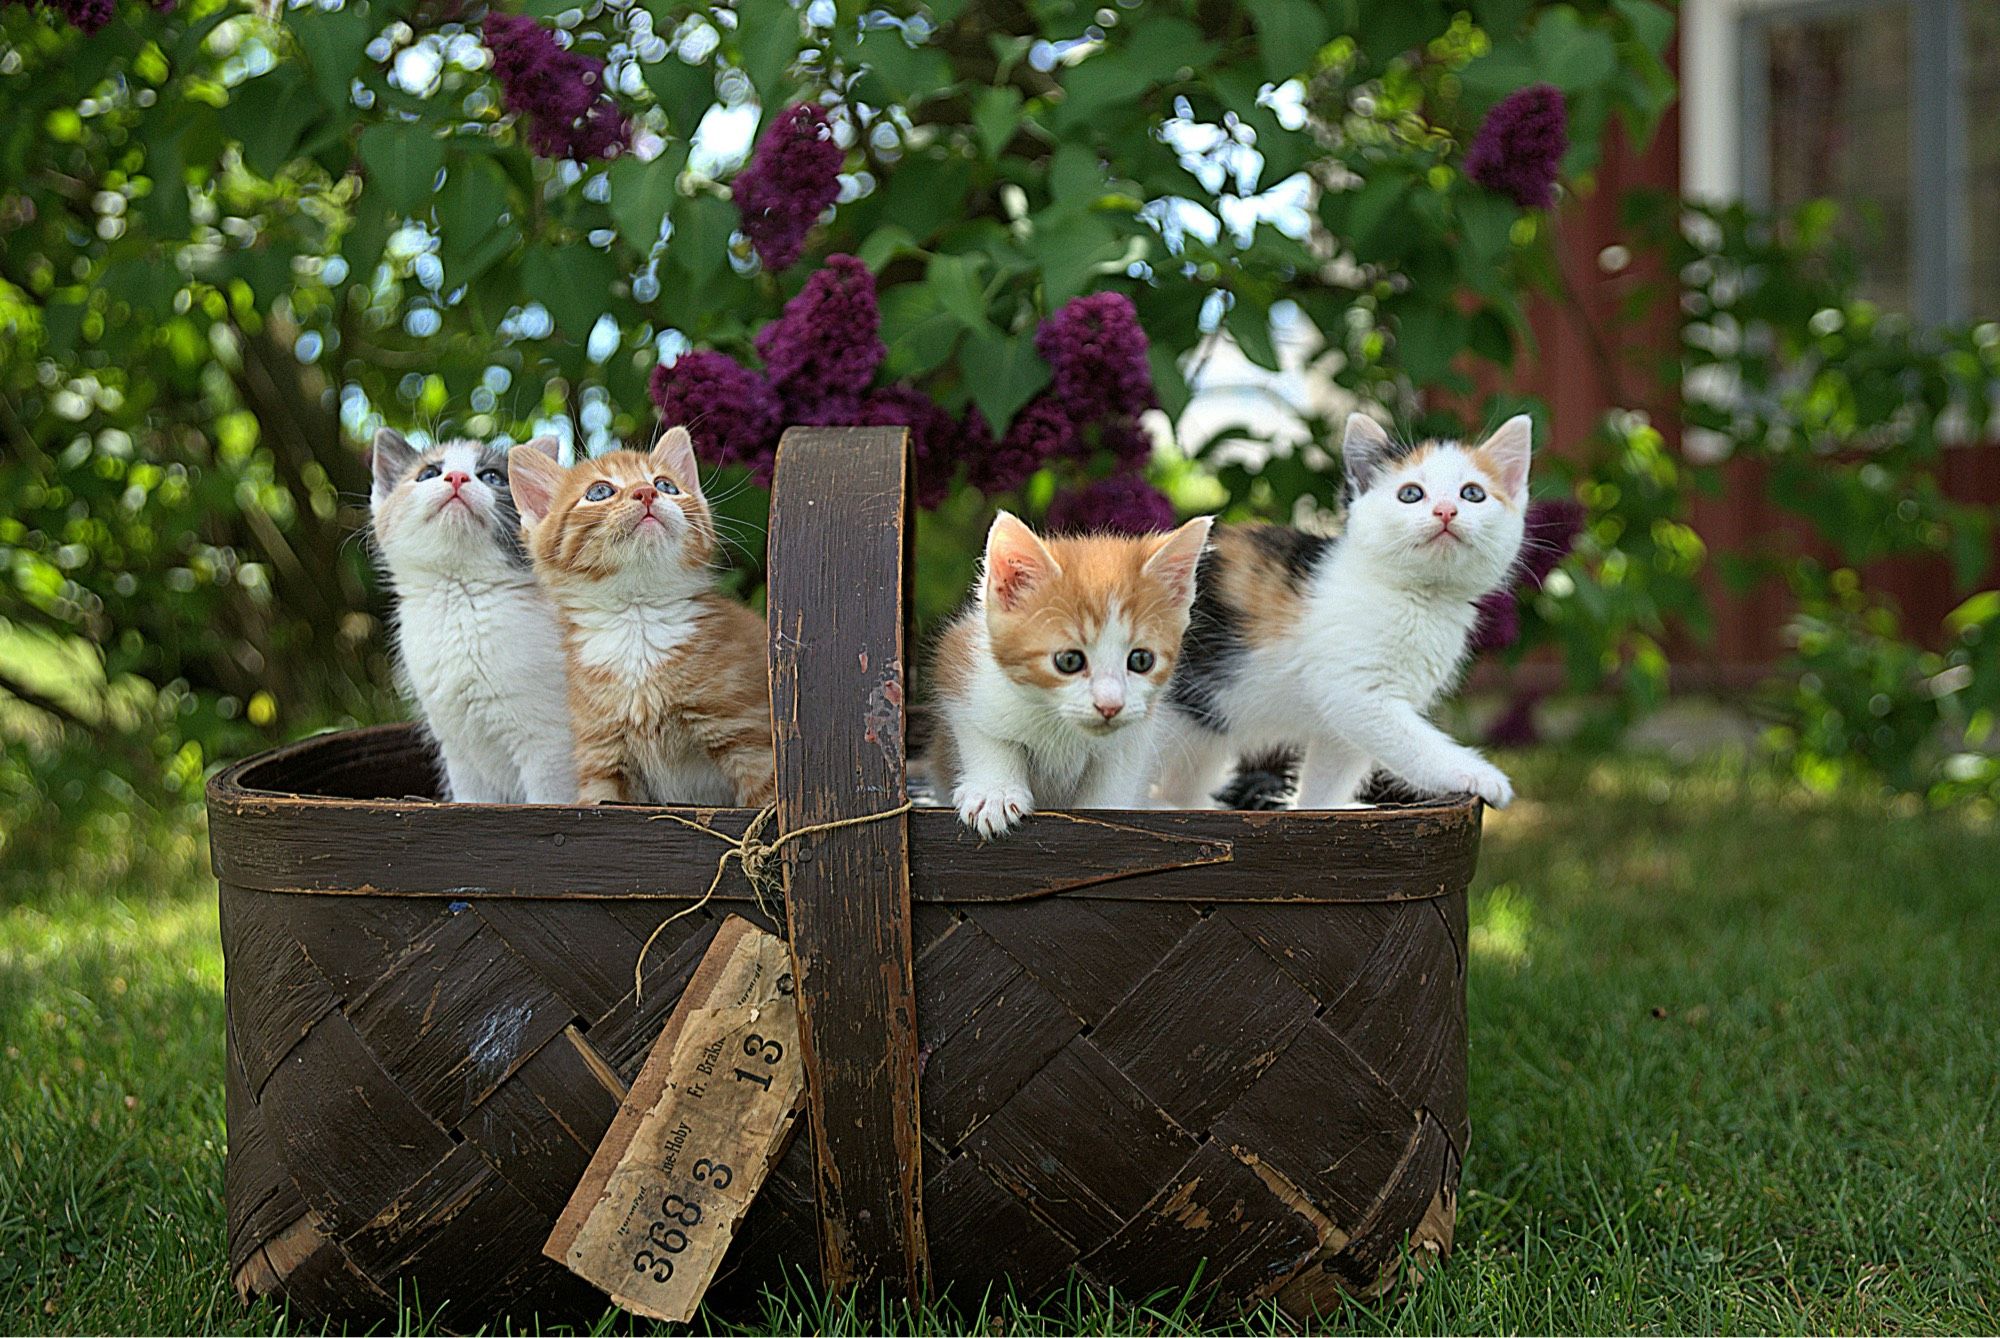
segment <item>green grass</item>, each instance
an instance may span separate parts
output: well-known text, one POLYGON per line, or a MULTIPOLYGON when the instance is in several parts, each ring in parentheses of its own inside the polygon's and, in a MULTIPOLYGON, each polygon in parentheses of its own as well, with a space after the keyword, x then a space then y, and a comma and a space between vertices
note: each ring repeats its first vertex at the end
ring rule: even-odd
MULTIPOLYGON (((1407 1331, 1995 1331, 2000 1308, 2000 834, 1991 815, 1937 814, 1857 796, 1816 797, 1726 768, 1544 755, 1518 763, 1528 801, 1492 818, 1472 909, 1471 1054, 1474 1147, 1465 1171, 1457 1252, 1423 1287, 1333 1320, 1338 1328, 1407 1331)), ((242 1311, 227 1290, 224 1268, 221 969, 211 895, 192 833, 140 833, 145 856, 49 874, 0 911, 0 1331, 275 1331, 288 1327, 274 1310, 242 1311)), ((1139 1309, 1078 1294, 1029 1308, 997 1304, 985 1316, 916 1316, 916 1328, 1038 1332, 1190 1329, 1170 1299, 1139 1309)), ((865 1322, 800 1294, 773 1298, 762 1328, 862 1332, 865 1322)), ((1239 1331, 1282 1329, 1267 1311, 1239 1331)))

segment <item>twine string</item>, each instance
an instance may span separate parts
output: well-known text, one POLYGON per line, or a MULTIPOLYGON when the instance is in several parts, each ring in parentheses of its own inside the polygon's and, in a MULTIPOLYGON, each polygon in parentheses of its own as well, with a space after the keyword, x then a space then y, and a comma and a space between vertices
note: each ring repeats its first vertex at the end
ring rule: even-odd
POLYGON ((663 931, 679 919, 703 909, 711 901, 727 873, 729 862, 736 859, 762 908, 766 892, 780 890, 780 852, 787 843, 806 836, 865 825, 901 816, 914 806, 908 799, 895 807, 875 813, 805 825, 780 834, 766 843, 761 834, 776 817, 775 804, 765 806, 757 812, 738 839, 710 827, 668 811, 651 815, 648 820, 668 820, 721 841, 728 847, 720 854, 709 887, 699 899, 661 922, 643 944, 634 965, 635 1000, 643 997, 643 968, 647 953, 663 931))

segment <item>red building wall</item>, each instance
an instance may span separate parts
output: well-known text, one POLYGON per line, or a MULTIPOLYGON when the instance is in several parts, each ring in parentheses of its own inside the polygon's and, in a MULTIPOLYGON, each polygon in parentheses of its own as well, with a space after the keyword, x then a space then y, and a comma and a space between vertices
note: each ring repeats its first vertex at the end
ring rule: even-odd
MULTIPOLYGON (((1643 408, 1676 450, 1682 437, 1678 406, 1659 371, 1677 356, 1676 312, 1659 302, 1635 319, 1623 310, 1636 291, 1668 281, 1662 257, 1644 251, 1620 221, 1621 200, 1635 188, 1676 193, 1681 179, 1679 108, 1670 108, 1652 142, 1636 151, 1615 128, 1592 191, 1570 197, 1556 222, 1559 265, 1570 302, 1536 298, 1530 311, 1535 347, 1509 380, 1516 389, 1540 398, 1550 406, 1552 447, 1560 453, 1576 452, 1612 408, 1643 408), (1620 268, 1606 266, 1606 248, 1625 247, 1631 260, 1620 268)), ((1730 591, 1719 579, 1719 558, 1732 553, 1812 551, 1801 526, 1765 500, 1762 469, 1753 462, 1730 462, 1720 496, 1694 498, 1691 521, 1710 550, 1709 587, 1716 615, 1713 640, 1676 647, 1676 680, 1690 685, 1743 686, 1763 675, 1785 652, 1783 630, 1791 608, 1786 591, 1776 581, 1747 592, 1730 591)), ((1863 572, 1868 586, 1895 600, 1914 636, 1933 639, 1945 614, 1963 599, 1942 560, 1906 559, 1872 565, 1863 572)), ((1982 445, 1949 450, 1940 478, 1948 496, 2000 505, 2000 446, 1982 445)), ((1987 582, 2000 578, 1999 537, 1987 582)), ((1678 75, 1678 45, 1671 60, 1678 75)))

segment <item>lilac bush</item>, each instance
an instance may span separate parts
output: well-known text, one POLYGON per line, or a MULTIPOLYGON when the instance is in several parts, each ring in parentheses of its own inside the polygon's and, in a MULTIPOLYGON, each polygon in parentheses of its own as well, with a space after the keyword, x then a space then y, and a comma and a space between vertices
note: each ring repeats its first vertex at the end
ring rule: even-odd
POLYGON ((763 327, 755 336, 755 348, 794 423, 825 423, 850 415, 869 387, 884 356, 874 279, 864 262, 850 255, 834 255, 808 280, 801 292, 786 304, 780 316, 763 327))
POLYGON ((1525 208, 1546 208, 1555 204, 1554 188, 1562 158, 1568 149, 1566 110, 1562 94, 1551 84, 1530 85, 1506 96, 1490 110, 1477 132, 1464 161, 1466 173, 1474 181, 1525 208))
POLYGON ((612 156, 626 145, 630 132, 624 112, 603 88, 603 62, 560 46, 553 33, 531 17, 490 12, 484 20, 484 41, 492 55, 494 74, 502 86, 504 107, 518 118, 531 149, 542 157, 587 160, 612 156))
POLYGON ((1584 507, 1572 498, 1562 498, 1532 502, 1527 510, 1522 553, 1516 565, 1517 582, 1511 587, 1490 592, 1475 602, 1480 614, 1471 641, 1476 652, 1498 651, 1513 645, 1519 639, 1521 628, 1519 607, 1521 596, 1538 591, 1571 550, 1582 531, 1584 507))
POLYGON ((655 367, 650 383, 651 394, 659 410, 662 427, 682 426, 688 429, 702 458, 710 463, 747 465, 761 481, 768 482, 782 417, 779 400, 764 376, 717 352, 696 350, 683 354, 674 364, 655 367))
POLYGON ((1131 419, 1157 403, 1148 359, 1148 343, 1131 300, 1122 293, 1106 291, 1072 299, 1039 326, 1035 338, 1036 349, 1052 367, 1054 394, 1066 407, 1074 422, 1085 424, 1116 417, 1131 419))
POLYGON ((802 253, 806 236, 819 217, 839 196, 838 176, 844 157, 824 110, 814 104, 796 104, 781 111, 757 143, 751 162, 735 178, 731 188, 744 231, 767 269, 788 269, 802 253))
POLYGON ((1049 504, 1044 527, 1051 533, 1082 533, 1103 532, 1137 535, 1172 529, 1178 517, 1170 500, 1138 473, 1119 472, 1089 484, 1083 488, 1061 493, 1049 504))

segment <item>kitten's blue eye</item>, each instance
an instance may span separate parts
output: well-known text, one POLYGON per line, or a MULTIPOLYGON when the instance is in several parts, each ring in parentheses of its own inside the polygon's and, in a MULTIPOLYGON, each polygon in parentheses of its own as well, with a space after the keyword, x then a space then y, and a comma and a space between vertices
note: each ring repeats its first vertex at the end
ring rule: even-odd
POLYGON ((657 489, 662 493, 669 496, 679 496, 682 492, 673 481, 663 476, 655 479, 654 483, 657 489))
POLYGON ((496 488, 503 487, 506 481, 504 476, 500 471, 493 469, 482 470, 478 475, 479 480, 489 486, 496 488))
POLYGON ((593 502, 606 500, 614 494, 615 489, 609 481, 600 480, 591 484, 586 490, 584 494, 585 499, 593 502))
POLYGON ((1423 500, 1425 494, 1422 487, 1413 483, 1409 483, 1402 486, 1397 493, 1398 500, 1408 505, 1423 500))
POLYGON ((415 476, 415 481, 420 482, 427 481, 438 477, 442 474, 441 467, 435 464, 423 466, 415 476))
POLYGON ((1056 670, 1066 675, 1073 675, 1082 671, 1086 664, 1086 658, 1081 650, 1067 649, 1054 654, 1053 661, 1056 670))
POLYGON ((1156 661, 1156 655, 1148 649, 1134 649, 1128 656, 1127 664, 1130 671, 1142 674, 1149 672, 1153 668, 1156 661))
POLYGON ((1484 489, 1476 483, 1467 483, 1460 489, 1460 495, 1466 502, 1475 503, 1484 501, 1487 495, 1484 489))

